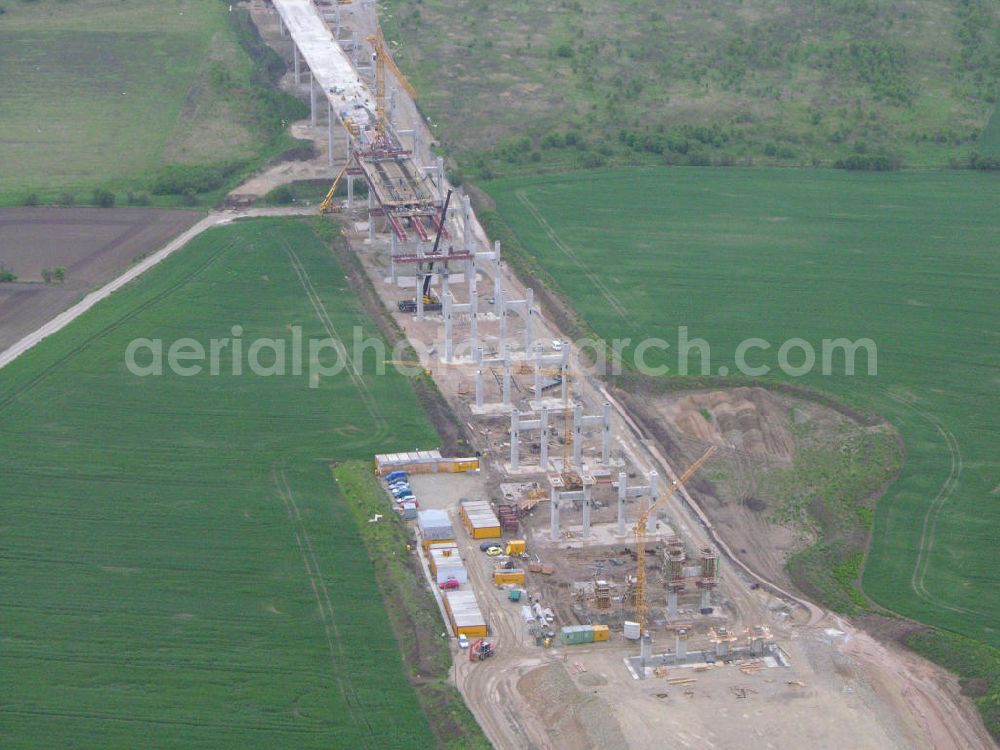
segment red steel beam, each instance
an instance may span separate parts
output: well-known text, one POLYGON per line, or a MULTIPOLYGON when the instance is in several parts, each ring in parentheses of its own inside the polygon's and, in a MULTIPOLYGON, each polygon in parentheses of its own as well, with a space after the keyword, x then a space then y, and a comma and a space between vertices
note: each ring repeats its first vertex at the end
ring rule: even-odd
POLYGON ((402 241, 406 241, 408 237, 404 227, 398 219, 390 214, 391 215, 387 215, 387 220, 397 237, 402 241))
POLYGON ((393 260, 398 263, 446 262, 464 260, 470 260, 474 257, 469 253, 462 252, 448 254, 442 253, 421 255, 411 254, 399 255, 393 256, 393 260))

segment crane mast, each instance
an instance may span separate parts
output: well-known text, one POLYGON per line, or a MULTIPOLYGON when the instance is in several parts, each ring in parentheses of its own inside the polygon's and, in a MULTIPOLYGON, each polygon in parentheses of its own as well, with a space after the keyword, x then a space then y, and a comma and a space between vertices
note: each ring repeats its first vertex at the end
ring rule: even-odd
POLYGON ((636 616, 640 627, 640 637, 644 636, 646 632, 646 586, 645 541, 646 527, 651 514, 664 504, 717 450, 717 446, 712 446, 681 475, 677 478, 660 498, 640 513, 635 526, 637 568, 636 572, 635 603, 636 616))
POLYGON ((378 133, 384 138, 388 138, 388 132, 389 128, 386 101, 386 68, 388 68, 411 97, 416 98, 416 92, 396 64, 389 53, 387 44, 380 26, 376 24, 376 32, 366 38, 372 45, 375 65, 376 113, 378 133))

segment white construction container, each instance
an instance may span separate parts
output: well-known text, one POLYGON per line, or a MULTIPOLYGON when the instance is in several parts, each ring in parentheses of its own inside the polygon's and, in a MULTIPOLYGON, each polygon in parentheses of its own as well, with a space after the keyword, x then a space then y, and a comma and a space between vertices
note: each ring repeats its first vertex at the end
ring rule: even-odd
POLYGON ((624 628, 624 637, 629 640, 638 640, 640 637, 640 626, 638 622, 628 621, 623 622, 624 628))
POLYGON ((426 542, 442 540, 451 540, 455 539, 453 528, 446 512, 434 509, 430 509, 417 512, 417 522, 423 538, 426 542))
POLYGON ((456 550, 440 549, 429 549, 431 560, 431 568, 434 573, 436 581, 439 585, 452 578, 463 584, 468 583, 468 575, 463 563, 456 550))

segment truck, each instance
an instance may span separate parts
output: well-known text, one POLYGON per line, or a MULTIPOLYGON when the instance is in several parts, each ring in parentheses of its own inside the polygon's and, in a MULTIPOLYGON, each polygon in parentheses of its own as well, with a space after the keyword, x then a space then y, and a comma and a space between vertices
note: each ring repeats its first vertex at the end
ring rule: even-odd
POLYGON ((469 658, 471 662, 482 661, 494 655, 492 644, 484 639, 480 638, 473 643, 469 650, 469 658))
MULTIPOLYGON (((423 295, 424 309, 425 312, 437 312, 443 310, 443 305, 437 295, 431 292, 423 295)), ((406 313, 417 313, 417 301, 413 299, 399 301, 398 306, 399 312, 406 313)))

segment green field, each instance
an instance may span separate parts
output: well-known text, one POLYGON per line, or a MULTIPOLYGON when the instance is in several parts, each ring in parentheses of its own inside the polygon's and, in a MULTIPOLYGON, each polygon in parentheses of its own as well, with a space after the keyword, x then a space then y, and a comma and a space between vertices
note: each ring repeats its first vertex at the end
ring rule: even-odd
POLYGON ((893 0, 714 0, 634 0, 618 3, 589 0, 483 2, 479 0, 387 0, 383 21, 388 37, 400 43, 393 54, 418 91, 421 108, 434 121, 438 138, 463 171, 477 177, 623 164, 683 164, 830 165, 842 160, 884 155, 910 166, 946 166, 953 160, 966 161, 997 99, 1000 74, 1000 6, 990 0, 929 0, 901 5, 893 0))
POLYGON ((260 97, 252 95, 253 63, 239 44, 227 3, 216 0, 75 0, 38 0, 31 2, 5 0, 0 21, 0 102, 0 204, 16 202, 33 191, 45 202, 67 192, 84 202, 95 185, 116 191, 149 189, 150 182, 162 165, 260 160, 274 135, 262 118, 260 97))
MULTIPOLYGON (((748 356, 749 364, 775 366, 778 346, 791 337, 802 337, 820 351, 821 339, 871 337, 878 346, 877 376, 868 376, 862 353, 855 377, 812 374, 796 379, 887 416, 906 440, 906 467, 878 504, 871 549, 863 577, 865 592, 886 608, 1000 646, 1000 558, 996 530, 1000 521, 1000 459, 997 453, 1000 373, 1000 255, 1000 212, 995 175, 972 173, 854 175, 836 171, 659 169, 596 172, 486 184, 499 212, 525 248, 557 282, 594 329, 604 338, 658 336, 672 344, 665 362, 675 365, 680 326, 711 344, 711 374, 726 366, 735 374, 734 353, 741 340, 760 336, 773 346, 748 356)), ((691 355, 691 371, 700 371, 700 357, 691 355)), ((843 357, 834 358, 835 372, 843 372, 843 357)))
POLYGON ((374 452, 436 445, 437 438, 402 375, 371 375, 375 354, 365 357, 358 370, 312 381, 306 376, 235 376, 223 357, 219 375, 137 377, 125 369, 125 348, 135 337, 193 338, 205 345, 241 325, 246 346, 258 337, 289 339, 291 326, 301 326, 303 338, 335 336, 350 342, 354 325, 375 335, 335 259, 306 224, 288 220, 258 220, 213 230, 0 372, 0 617, 0 744, 5 748, 222 748, 432 747, 435 741, 406 674, 356 522, 332 481, 331 462, 370 458, 374 452))

